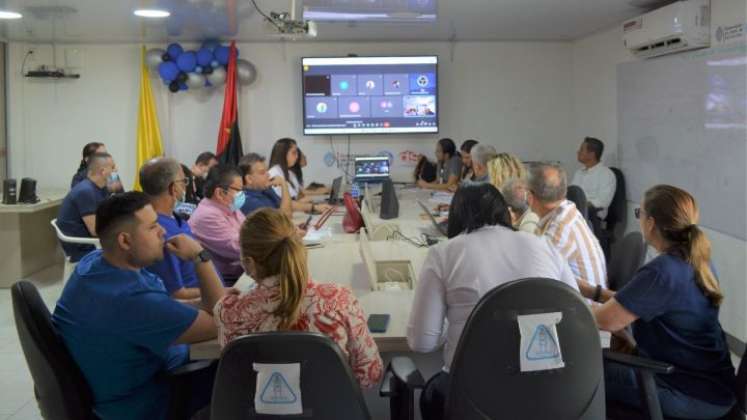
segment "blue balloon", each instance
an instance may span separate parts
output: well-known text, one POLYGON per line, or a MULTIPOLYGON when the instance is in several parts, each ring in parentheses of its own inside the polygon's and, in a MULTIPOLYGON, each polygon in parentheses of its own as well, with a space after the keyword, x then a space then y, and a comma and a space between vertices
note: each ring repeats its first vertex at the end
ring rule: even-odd
POLYGON ((216 68, 220 66, 220 64, 217 60, 213 60, 211 63, 211 67, 216 68))
POLYGON ((191 51, 182 53, 177 59, 176 62, 178 67, 181 71, 188 72, 193 72, 197 64, 196 54, 191 51))
POLYGON ((210 49, 204 47, 198 50, 196 55, 197 57, 197 64, 201 66, 206 66, 210 65, 214 58, 213 53, 210 49))
POLYGON ((171 43, 167 48, 167 52, 171 58, 172 60, 176 60, 184 51, 181 45, 177 43, 171 43))
POLYGON ((215 50, 214 54, 216 59, 219 63, 223 65, 227 65, 229 60, 230 51, 229 47, 224 46, 220 46, 215 50))
POLYGON ((202 73, 203 69, 201 66, 196 66, 194 71, 197 73, 202 73))
POLYGON ((185 82, 181 82, 180 84, 179 82, 179 89, 183 91, 184 91, 188 90, 188 86, 185 82))
POLYGON ((205 40, 207 41, 203 42, 202 47, 203 49, 207 49, 211 54, 219 45, 219 41, 215 40, 205 40))
POLYGON ((166 82, 170 82, 176 79, 179 73, 179 70, 176 64, 172 61, 166 61, 168 62, 163 62, 159 65, 158 70, 160 77, 166 82))

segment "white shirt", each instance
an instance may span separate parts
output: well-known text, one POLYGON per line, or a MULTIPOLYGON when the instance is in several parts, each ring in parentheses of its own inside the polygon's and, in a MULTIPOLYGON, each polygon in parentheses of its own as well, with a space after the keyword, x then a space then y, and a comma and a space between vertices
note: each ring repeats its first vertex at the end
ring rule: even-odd
POLYGON ((539 219, 538 215, 534 213, 531 209, 527 209, 520 219, 514 227, 520 231, 536 234, 536 233, 538 227, 539 219))
POLYGON ((601 219, 606 218, 609 206, 614 196, 616 188, 616 179, 614 173, 607 167, 600 163, 590 168, 583 168, 576 171, 572 180, 571 184, 581 187, 585 194, 588 202, 595 207, 601 209, 598 214, 601 219))
MULTIPOLYGON (((298 180, 294 172, 289 170, 288 188, 291 199, 296 199, 298 195, 300 189, 298 180)), ((268 172, 270 178, 279 177, 285 179, 282 169, 279 165, 274 165, 268 172)), ((278 186, 272 188, 277 195, 282 198, 282 188, 278 186)))
POLYGON ((567 262, 544 238, 524 232, 516 232, 501 226, 489 226, 467 234, 463 234, 430 248, 419 277, 407 329, 408 344, 412 350, 419 352, 429 352, 438 348, 445 340, 444 357, 444 370, 448 371, 464 325, 480 298, 496 286, 515 280, 530 277, 543 277, 557 279, 578 290, 574 276, 567 262))

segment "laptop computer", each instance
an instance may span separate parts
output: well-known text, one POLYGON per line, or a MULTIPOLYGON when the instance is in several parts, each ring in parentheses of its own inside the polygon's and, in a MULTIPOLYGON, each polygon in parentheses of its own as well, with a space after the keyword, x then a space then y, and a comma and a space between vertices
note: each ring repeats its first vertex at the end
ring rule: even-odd
POLYGON ((333 205, 339 204, 340 200, 339 196, 342 184, 342 176, 341 176, 334 179, 330 191, 330 195, 328 199, 328 204, 333 205))
POLYGON ((369 157, 355 157, 355 173, 354 182, 360 183, 365 182, 373 183, 378 182, 382 182, 390 177, 390 165, 389 158, 385 156, 373 156, 369 157))
POLYGON ((426 213, 434 226, 438 232, 445 236, 448 236, 447 230, 448 224, 447 222, 438 222, 430 209, 422 201, 418 200, 416 201, 426 213))

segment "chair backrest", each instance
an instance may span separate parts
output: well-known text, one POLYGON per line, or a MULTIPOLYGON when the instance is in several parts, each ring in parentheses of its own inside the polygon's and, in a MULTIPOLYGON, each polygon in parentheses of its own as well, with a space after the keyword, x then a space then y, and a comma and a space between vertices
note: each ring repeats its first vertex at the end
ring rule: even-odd
POLYGON ((214 384, 211 405, 211 420, 256 419, 267 419, 276 417, 265 414, 256 414, 254 402, 257 385, 257 374, 253 368, 253 363, 281 364, 301 363, 300 379, 301 399, 304 413, 301 417, 308 419, 345 420, 370 419, 361 391, 345 358, 336 344, 323 334, 306 332, 269 332, 251 334, 237 339, 228 344, 222 352, 214 384))
POLYGON ((58 226, 56 217, 50 221, 50 223, 54 229, 57 237, 60 241, 65 243, 82 244, 94 245, 96 248, 100 248, 100 241, 98 238, 82 237, 73 237, 65 235, 58 226))
POLYGON ((646 254, 646 245, 640 232, 631 232, 624 236, 622 240, 618 241, 613 245, 607 271, 608 273, 608 287, 612 290, 619 290, 627 284, 633 277, 636 272, 643 264, 646 254))
POLYGON ((566 198, 571 201, 575 204, 578 210, 586 220, 589 220, 588 207, 588 202, 585 194, 582 188, 578 186, 574 185, 569 185, 567 188, 566 198))
POLYGON ((50 313, 33 284, 22 280, 12 286, 12 300, 15 322, 21 345, 33 380, 38 403, 43 419, 78 420, 95 419, 92 410, 92 393, 82 373, 53 327, 50 313))
MULTIPOLYGON (((577 292, 559 281, 539 277, 514 281, 498 286, 480 299, 467 321, 456 349, 450 372, 450 390, 447 398, 446 419, 599 419, 605 416, 603 367, 600 337, 592 313, 577 292), (520 372, 520 347, 521 337, 516 316, 560 312, 563 318, 557 325, 558 343, 565 366, 560 369, 520 372)), ((536 335, 532 336, 527 352, 531 349, 536 335)))
POLYGON ((607 226, 607 230, 614 231, 615 226, 622 223, 624 225, 626 221, 627 205, 626 185, 624 176, 621 170, 612 166, 610 169, 614 173, 616 180, 616 188, 605 219, 607 226))
POLYGON ((746 347, 741 359, 740 364, 737 371, 737 376, 736 380, 737 384, 736 392, 737 402, 737 407, 742 414, 747 414, 747 349, 746 347))

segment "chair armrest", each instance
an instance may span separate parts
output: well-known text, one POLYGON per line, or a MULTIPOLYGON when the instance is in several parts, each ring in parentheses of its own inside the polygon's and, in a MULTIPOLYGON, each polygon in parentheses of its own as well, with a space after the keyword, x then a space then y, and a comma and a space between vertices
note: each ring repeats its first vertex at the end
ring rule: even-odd
POLYGON ((670 374, 675 371, 675 367, 670 364, 642 357, 608 351, 604 351, 603 354, 604 359, 609 362, 614 363, 633 368, 637 370, 644 370, 656 374, 670 374))
POLYGON ((201 360, 188 363, 177 368, 167 372, 167 376, 174 379, 183 377, 191 375, 197 373, 201 372, 206 369, 210 368, 219 361, 215 360, 205 359, 207 360, 201 360))
POLYGON ((425 387, 425 381, 421 373, 417 368, 413 361, 408 357, 399 356, 392 359, 387 367, 383 380, 380 387, 380 396, 388 397, 392 395, 392 380, 399 384, 404 385, 407 389, 412 390, 425 387))

